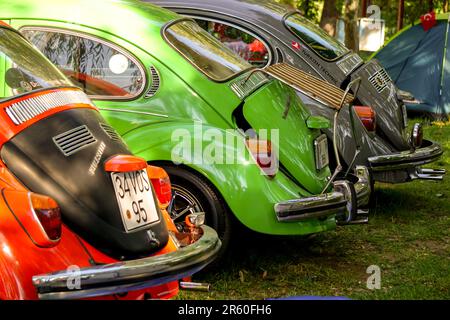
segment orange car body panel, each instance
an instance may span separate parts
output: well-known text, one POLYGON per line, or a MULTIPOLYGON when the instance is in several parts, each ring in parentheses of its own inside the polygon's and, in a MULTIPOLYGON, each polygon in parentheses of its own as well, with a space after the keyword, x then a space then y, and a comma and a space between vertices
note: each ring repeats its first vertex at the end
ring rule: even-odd
MULTIPOLYGON (((55 246, 48 248, 38 247, 31 239, 28 233, 39 232, 40 227, 39 223, 27 225, 27 232, 20 224, 4 200, 3 192, 7 190, 27 191, 4 166, 0 164, 0 188, 2 195, 0 199, 0 294, 0 300, 9 299, 38 299, 37 293, 31 280, 34 275, 63 270, 73 266, 82 268, 90 266, 92 260, 98 263, 110 263, 118 261, 105 255, 86 242, 64 225, 60 241, 55 246)), ((150 298, 170 298, 178 294, 178 282, 172 282, 167 284, 118 296, 101 297, 101 299, 137 299, 144 298, 145 293, 150 298)), ((177 250, 176 246, 170 238, 168 244, 156 254, 164 254, 177 250)), ((28 203, 18 202, 13 204, 22 210, 29 210, 28 203)), ((171 220, 165 212, 164 219, 171 220)))

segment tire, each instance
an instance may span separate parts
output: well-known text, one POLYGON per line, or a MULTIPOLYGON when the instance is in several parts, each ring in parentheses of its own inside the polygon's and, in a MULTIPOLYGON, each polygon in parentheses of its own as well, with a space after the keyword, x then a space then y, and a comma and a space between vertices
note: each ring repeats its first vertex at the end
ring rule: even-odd
POLYGON ((175 223, 184 221, 186 215, 193 212, 205 212, 205 224, 215 229, 218 234, 219 239, 223 242, 217 258, 216 262, 221 260, 227 252, 231 239, 233 221, 229 210, 225 202, 221 196, 209 182, 199 175, 187 169, 178 166, 162 165, 170 177, 174 199, 174 203, 169 213, 177 215, 182 213, 188 207, 184 205, 190 203, 190 205, 193 207, 181 216, 174 219, 175 223))

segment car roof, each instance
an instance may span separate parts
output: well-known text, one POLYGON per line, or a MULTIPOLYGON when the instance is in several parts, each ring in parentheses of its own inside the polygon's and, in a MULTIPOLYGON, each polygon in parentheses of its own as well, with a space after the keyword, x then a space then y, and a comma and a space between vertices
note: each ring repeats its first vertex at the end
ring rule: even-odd
POLYGON ((0 3, 0 19, 33 19, 59 21, 88 26, 94 28, 112 33, 129 41, 138 43, 143 34, 143 30, 160 34, 161 28, 170 21, 181 18, 180 16, 168 10, 146 3, 134 0, 47 0, 43 1, 29 0, 22 0, 18 1, 10 0, 2 0, 0 3))
POLYGON ((244 20, 255 23, 263 24, 271 28, 277 29, 282 23, 282 18, 289 13, 296 11, 294 8, 280 4, 272 0, 143 0, 146 2, 150 2, 168 8, 201 9, 209 11, 215 11, 224 14, 237 17, 244 20))

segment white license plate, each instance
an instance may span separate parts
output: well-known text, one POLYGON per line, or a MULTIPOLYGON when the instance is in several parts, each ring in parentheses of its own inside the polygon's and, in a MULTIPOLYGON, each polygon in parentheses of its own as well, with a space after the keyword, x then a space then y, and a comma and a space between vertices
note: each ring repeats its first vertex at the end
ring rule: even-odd
POLYGON ((145 169, 144 170, 127 172, 113 172, 111 175, 116 196, 125 228, 127 232, 153 223, 159 220, 158 212, 156 206, 151 187, 150 180, 145 169))
POLYGON ((328 145, 327 136, 324 134, 320 136, 314 141, 315 152, 316 166, 316 170, 320 170, 327 166, 329 164, 328 145))

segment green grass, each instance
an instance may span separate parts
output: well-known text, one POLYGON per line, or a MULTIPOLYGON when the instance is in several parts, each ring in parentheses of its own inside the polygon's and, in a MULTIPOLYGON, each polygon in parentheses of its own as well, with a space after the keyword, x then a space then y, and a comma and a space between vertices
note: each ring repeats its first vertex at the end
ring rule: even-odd
MULTIPOLYGON (((332 232, 323 233, 309 239, 301 239, 293 237, 273 237, 244 232, 238 235, 239 243, 231 248, 230 256, 217 271, 204 272, 194 277, 194 281, 210 282, 213 289, 210 293, 182 292, 178 298, 183 299, 257 299, 309 295, 332 296, 345 296, 355 299, 450 299, 450 178, 446 177, 443 182, 429 181, 415 181, 405 184, 393 185, 377 183, 375 189, 375 203, 371 211, 369 224, 341 227, 332 232), (381 269, 381 290, 368 290, 366 284, 368 275, 365 270, 371 265, 378 265, 381 269)), ((450 171, 450 123, 425 126, 425 136, 441 143, 445 150, 444 156, 431 167, 443 167, 450 171)))

